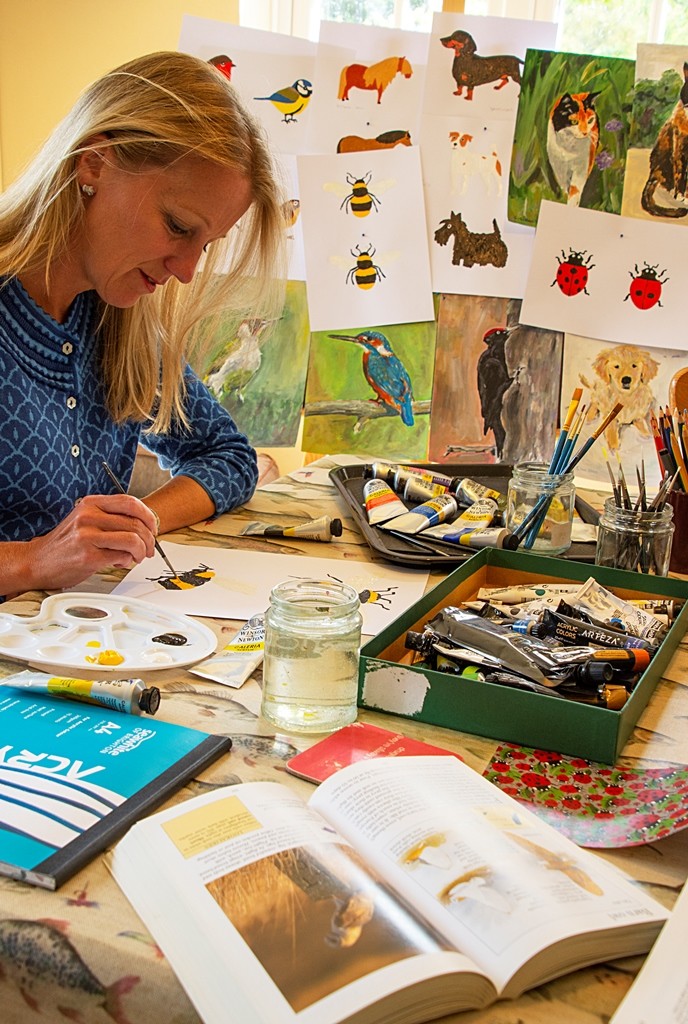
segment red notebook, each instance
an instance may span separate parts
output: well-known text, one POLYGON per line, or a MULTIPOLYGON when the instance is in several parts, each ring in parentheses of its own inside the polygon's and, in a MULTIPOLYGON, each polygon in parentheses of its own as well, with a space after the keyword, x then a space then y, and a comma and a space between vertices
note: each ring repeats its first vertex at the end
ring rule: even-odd
POLYGON ((316 743, 310 748, 296 755, 286 762, 286 769, 294 775, 311 782, 319 783, 347 765, 363 760, 380 757, 420 755, 435 755, 461 757, 452 751, 409 738, 403 735, 365 723, 356 722, 344 727, 316 743))

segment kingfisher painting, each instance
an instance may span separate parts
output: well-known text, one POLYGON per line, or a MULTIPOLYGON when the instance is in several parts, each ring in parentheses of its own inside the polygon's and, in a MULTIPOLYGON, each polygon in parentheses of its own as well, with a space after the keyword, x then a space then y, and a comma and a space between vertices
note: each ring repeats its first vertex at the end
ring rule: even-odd
POLYGON ((398 413, 403 423, 408 427, 414 426, 412 381, 404 365, 395 354, 387 337, 379 331, 366 330, 354 335, 329 334, 330 338, 352 342, 363 347, 362 365, 364 376, 377 396, 376 401, 388 410, 388 415, 398 413))

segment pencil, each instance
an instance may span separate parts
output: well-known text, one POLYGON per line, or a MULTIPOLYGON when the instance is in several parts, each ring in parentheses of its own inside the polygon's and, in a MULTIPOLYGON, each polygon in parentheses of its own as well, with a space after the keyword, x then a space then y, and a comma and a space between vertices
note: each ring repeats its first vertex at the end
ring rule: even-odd
MULTIPOLYGON (((120 493, 126 494, 126 491, 106 461, 102 460, 102 465, 114 485, 120 493)), ((170 571, 176 578, 177 574, 156 537, 154 541, 156 550, 163 560, 170 571)))

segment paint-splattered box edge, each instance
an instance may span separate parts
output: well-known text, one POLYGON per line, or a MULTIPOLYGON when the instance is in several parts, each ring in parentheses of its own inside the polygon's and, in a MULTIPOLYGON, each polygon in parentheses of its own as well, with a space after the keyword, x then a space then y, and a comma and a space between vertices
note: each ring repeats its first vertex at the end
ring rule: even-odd
POLYGON ((361 648, 358 703, 361 707, 472 734, 573 755, 610 764, 615 763, 688 626, 688 605, 681 610, 659 649, 621 712, 534 694, 492 684, 464 680, 419 666, 398 663, 405 652, 404 641, 407 630, 420 629, 440 608, 473 598, 481 586, 502 586, 545 581, 584 582, 591 576, 623 598, 686 598, 688 585, 683 580, 650 576, 518 552, 487 549, 472 557, 361 648))

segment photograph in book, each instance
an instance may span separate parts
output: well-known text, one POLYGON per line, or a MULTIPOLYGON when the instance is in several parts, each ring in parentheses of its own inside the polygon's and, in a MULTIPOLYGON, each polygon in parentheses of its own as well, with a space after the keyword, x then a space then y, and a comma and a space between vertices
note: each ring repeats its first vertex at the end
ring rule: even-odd
POLYGON ((685 45, 639 43, 637 47, 630 142, 627 155, 622 211, 624 215, 687 226, 688 206, 688 52, 685 45))
POLYGON ((430 431, 429 458, 431 462, 503 462, 512 465, 523 460, 547 461, 551 456, 552 442, 558 420, 563 336, 558 332, 534 328, 519 323, 521 301, 502 298, 442 294, 439 299, 437 345, 432 401, 433 415, 430 431))
POLYGON ((296 1013, 346 985, 385 966, 422 953, 451 948, 429 929, 423 931, 401 907, 389 913, 394 898, 381 876, 367 868, 356 852, 346 845, 315 843, 278 852, 210 881, 206 887, 296 1013), (290 936, 289 951, 285 952, 285 934, 290 936))
POLYGON ((603 860, 578 847, 454 756, 367 759, 344 768, 323 781, 307 802, 282 783, 260 782, 216 789, 139 822, 115 848, 108 864, 115 878, 165 954, 205 1024, 225 1022, 229 993, 236 1018, 252 1024, 287 1024, 300 1019, 330 1024, 414 1024, 511 997, 569 971, 615 957, 647 951, 668 915, 664 909, 603 860), (152 877, 141 876, 142 857, 157 865, 152 877))

